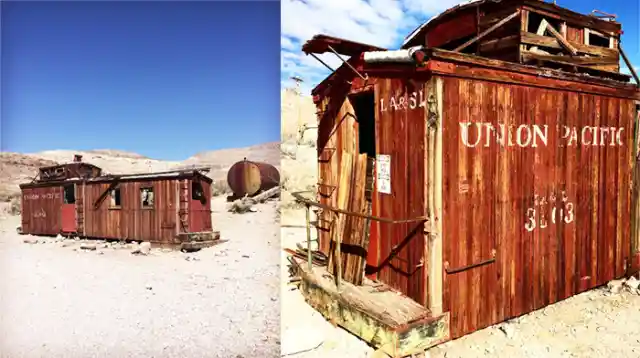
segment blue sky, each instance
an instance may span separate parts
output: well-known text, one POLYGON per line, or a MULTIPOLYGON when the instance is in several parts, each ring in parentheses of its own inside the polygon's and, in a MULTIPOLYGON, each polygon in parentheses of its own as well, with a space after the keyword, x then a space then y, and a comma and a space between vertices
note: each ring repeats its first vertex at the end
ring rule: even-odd
POLYGON ((183 2, 117 1, 101 2, 26 1, 12 2, 1 1, 2 50, 1 63, 2 116, 1 151, 32 152, 53 149, 70 149, 85 150, 106 148, 132 151, 157 159, 181 160, 201 151, 245 146, 280 140, 280 99, 278 42, 280 37, 279 2, 219 2, 213 1, 183 2))
MULTIPOLYGON (((405 37, 417 26, 437 14, 464 1, 455 0, 329 0, 282 0, 281 73, 281 86, 292 87, 290 77, 295 75, 305 80, 303 91, 307 93, 316 84, 329 74, 325 67, 310 56, 306 56, 300 52, 301 45, 315 34, 322 33, 393 49, 399 48, 405 37)), ((618 21, 622 23, 624 33, 622 37, 623 47, 635 67, 640 65, 640 53, 639 38, 640 28, 639 17, 640 9, 638 1, 624 0, 557 0, 558 5, 587 15, 595 9, 618 15, 618 21)), ((335 69, 341 62, 332 53, 319 56, 335 69)))

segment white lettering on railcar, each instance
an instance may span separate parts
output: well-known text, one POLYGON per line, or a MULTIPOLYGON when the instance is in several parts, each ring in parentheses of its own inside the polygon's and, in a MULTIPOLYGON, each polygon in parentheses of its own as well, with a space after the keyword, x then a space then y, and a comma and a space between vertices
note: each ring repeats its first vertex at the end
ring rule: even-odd
POLYGON ((54 199, 58 199, 62 196, 61 195, 60 193, 47 193, 43 194, 27 194, 23 196, 25 200, 34 200, 45 199, 49 200, 54 199))
POLYGON ((33 215, 34 218, 46 218, 47 215, 46 214, 45 210, 41 208, 41 209, 35 211, 33 215))
POLYGON ((537 229, 542 229, 546 228, 550 225, 555 225, 563 223, 568 224, 572 223, 575 219, 574 204, 568 197, 565 190, 561 190, 559 197, 554 190, 547 196, 542 196, 534 193, 534 201, 533 206, 526 209, 524 226, 526 231, 531 232, 537 229))
POLYGON ((427 101, 423 90, 418 90, 420 91, 416 91, 402 95, 393 95, 388 98, 381 98, 379 101, 379 112, 395 111, 408 110, 413 110, 417 108, 423 108, 427 106, 427 101))
POLYGON ((467 147, 474 148, 479 146, 488 147, 495 145, 502 147, 524 147, 535 148, 548 145, 550 132, 558 139, 558 145, 562 147, 583 146, 599 147, 608 146, 623 146, 622 134, 625 128, 621 127, 592 126, 572 127, 562 125, 554 126, 531 124, 511 125, 499 124, 495 125, 488 122, 459 122, 461 142, 467 147))

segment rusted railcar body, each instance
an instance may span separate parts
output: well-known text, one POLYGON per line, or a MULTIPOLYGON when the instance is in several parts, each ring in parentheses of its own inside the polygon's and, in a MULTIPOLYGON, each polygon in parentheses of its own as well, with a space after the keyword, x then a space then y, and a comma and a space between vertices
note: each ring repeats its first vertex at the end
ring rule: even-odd
POLYGON ((184 170, 172 172, 105 176, 101 176, 99 171, 82 178, 74 176, 62 177, 51 180, 40 180, 20 185, 22 192, 22 233, 38 235, 55 235, 60 234, 91 238, 144 241, 163 246, 175 246, 194 240, 194 236, 198 237, 196 241, 210 241, 215 239, 215 234, 212 230, 210 196, 211 179, 197 171, 184 170))
MULTIPOLYGON (((318 202, 329 207, 337 207, 342 153, 367 154, 377 162, 368 176, 374 183, 371 197, 372 215, 392 219, 428 217, 419 222, 398 224, 370 221, 366 276, 389 285, 424 306, 434 315, 449 314, 451 339, 540 308, 631 273, 639 256, 638 247, 632 240, 639 234, 632 230, 632 209, 639 199, 633 195, 633 177, 637 147, 638 88, 628 82, 630 77, 617 73, 615 80, 536 67, 427 47, 423 48, 424 62, 418 66, 401 63, 368 63, 363 52, 380 50, 375 47, 319 36, 305 45, 307 53, 321 53, 328 48, 352 57, 312 91, 319 119, 318 150, 319 181, 318 202)), ((330 256, 330 210, 321 210, 317 226, 321 251, 330 256)))

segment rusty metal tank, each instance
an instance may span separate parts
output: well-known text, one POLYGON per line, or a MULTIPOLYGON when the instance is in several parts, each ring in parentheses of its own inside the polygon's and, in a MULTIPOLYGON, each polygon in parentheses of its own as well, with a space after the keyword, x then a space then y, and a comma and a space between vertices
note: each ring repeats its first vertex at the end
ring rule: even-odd
POLYGON ((236 163, 229 169, 227 177, 228 184, 234 195, 239 197, 247 195, 252 196, 262 191, 270 189, 279 185, 280 177, 278 170, 272 165, 265 163, 249 161, 245 159, 236 163))

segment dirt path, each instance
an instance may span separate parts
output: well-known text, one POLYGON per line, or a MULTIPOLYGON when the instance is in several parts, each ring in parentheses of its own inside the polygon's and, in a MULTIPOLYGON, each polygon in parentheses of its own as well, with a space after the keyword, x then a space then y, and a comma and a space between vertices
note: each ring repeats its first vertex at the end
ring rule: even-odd
MULTIPOLYGON (((513 357, 588 357, 640 357, 640 296, 623 289, 620 293, 612 293, 605 287, 584 293, 512 321, 491 327, 431 349, 426 356, 434 358, 513 357)), ((297 357, 371 357, 373 349, 343 329, 334 327, 324 320, 322 316, 305 303, 300 291, 286 287, 283 279, 282 354, 310 350, 293 356, 297 357)), ((303 228, 282 228, 283 246, 294 248, 297 242, 305 242, 306 234, 303 228)), ((283 277, 287 277, 287 262, 283 254, 282 263, 283 277)))
POLYGON ((280 357, 279 252, 278 225, 274 203, 257 205, 258 212, 238 215, 226 213, 224 200, 219 198, 214 201, 213 224, 227 242, 192 254, 154 250, 147 256, 134 256, 125 248, 101 248, 95 251, 79 250, 79 243, 48 240, 44 243, 30 244, 22 243, 28 237, 15 234, 19 217, 5 217, 0 222, 0 249, 2 280, 0 284, 0 358, 64 357, 68 358, 105 357, 280 357))

